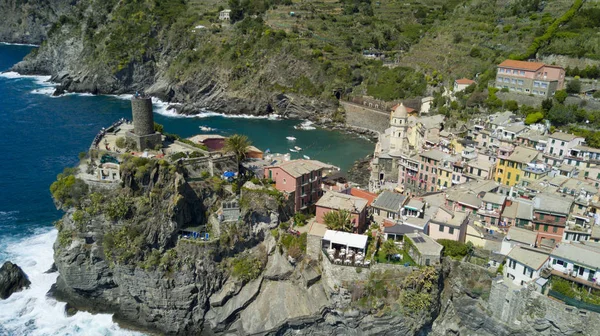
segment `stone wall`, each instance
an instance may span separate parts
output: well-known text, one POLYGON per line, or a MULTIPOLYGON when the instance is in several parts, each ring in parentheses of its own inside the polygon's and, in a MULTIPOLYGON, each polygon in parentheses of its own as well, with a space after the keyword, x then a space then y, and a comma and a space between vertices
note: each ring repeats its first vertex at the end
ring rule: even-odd
POLYGON ((389 126, 390 113, 380 111, 352 103, 340 101, 341 106, 343 107, 346 113, 346 124, 350 126, 375 131, 381 133, 383 133, 389 126))
POLYGON ((209 156, 183 160, 183 165, 188 172, 191 178, 197 178, 202 177, 202 172, 208 172, 210 176, 221 176, 226 171, 237 171, 237 163, 233 155, 224 155, 226 156, 214 157, 209 156))

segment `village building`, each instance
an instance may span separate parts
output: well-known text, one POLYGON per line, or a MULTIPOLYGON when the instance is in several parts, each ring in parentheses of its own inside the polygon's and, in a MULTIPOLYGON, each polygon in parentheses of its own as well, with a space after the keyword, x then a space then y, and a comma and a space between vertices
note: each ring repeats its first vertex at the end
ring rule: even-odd
POLYGON ((375 199, 371 205, 374 216, 376 220, 390 219, 393 220, 400 219, 402 215, 402 210, 407 197, 401 194, 385 190, 375 199))
POLYGON ((187 139, 196 144, 203 145, 207 147, 211 151, 218 151, 223 149, 225 145, 226 138, 220 135, 212 134, 198 134, 187 139))
POLYGON ((332 191, 328 191, 316 202, 316 222, 319 223, 325 224, 324 218, 326 214, 332 211, 347 211, 350 215, 350 221, 353 227, 354 233, 362 233, 366 224, 367 210, 367 205, 368 201, 362 198, 332 191))
POLYGON ((540 277, 540 273, 549 258, 548 252, 545 252, 541 250, 527 247, 515 246, 507 255, 506 263, 503 269, 503 274, 506 279, 511 280, 514 285, 521 286, 531 283, 540 277))
POLYGON ((304 210, 316 203, 322 195, 321 182, 323 165, 316 164, 311 160, 293 160, 283 162, 273 166, 268 166, 264 168, 264 176, 275 182, 275 188, 293 199, 294 209, 296 211, 304 210))
POLYGON ((525 168, 528 168, 531 163, 535 164, 537 158, 540 153, 538 151, 528 148, 519 146, 515 148, 514 152, 507 157, 499 155, 499 160, 496 167, 496 179, 498 183, 511 187, 519 183, 525 174, 525 168))
POLYGON ((504 208, 504 204, 506 200, 506 196, 500 194, 492 193, 485 193, 482 199, 482 203, 479 209, 478 213, 480 220, 483 224, 488 226, 490 225, 507 226, 500 221, 504 208))
POLYGON ((552 165, 562 164, 565 156, 571 154, 571 150, 584 143, 585 139, 582 137, 571 134, 560 132, 554 132, 548 136, 548 142, 544 152, 544 159, 547 164, 552 165))
POLYGON ((564 89, 565 71, 562 67, 536 62, 531 62, 512 60, 506 60, 498 65, 496 80, 496 87, 509 89, 510 91, 523 94, 546 97, 552 97, 556 91, 564 89))
POLYGON ((534 229, 538 234, 536 245, 548 248, 553 248, 557 243, 561 242, 566 225, 567 219, 571 210, 572 200, 567 198, 563 198, 557 195, 540 194, 534 198, 533 203, 534 207, 533 214, 533 219, 534 229))
POLYGON ((438 243, 432 238, 421 232, 413 232, 405 235, 405 248, 410 257, 419 265, 426 266, 439 264, 441 260, 441 253, 444 247, 438 243))
POLYGON ((507 199, 506 204, 501 216, 502 222, 505 226, 509 227, 516 226, 521 228, 526 227, 531 227, 533 210, 533 205, 531 201, 523 199, 507 199))
POLYGON ((548 263, 552 270, 552 275, 556 276, 575 283, 589 287, 596 288, 600 285, 600 250, 597 246, 587 245, 583 243, 560 243, 550 254, 550 259, 548 263))
POLYGON ((500 252, 501 254, 506 255, 516 246, 529 247, 536 247, 537 237, 537 233, 531 230, 515 227, 510 227, 507 233, 502 242, 500 252))
POLYGON ((464 243, 466 239, 467 227, 469 223, 469 218, 468 213, 458 211, 454 212, 442 207, 440 207, 434 217, 431 218, 429 225, 429 236, 436 240, 441 239, 448 239, 464 243))
POLYGON ((230 9, 225 9, 219 12, 219 20, 224 21, 230 21, 230 17, 231 11, 230 9))
POLYGON ((473 84, 475 84, 475 81, 466 78, 462 78, 461 79, 457 79, 454 81, 454 85, 453 88, 455 93, 458 92, 464 91, 467 87, 473 84))

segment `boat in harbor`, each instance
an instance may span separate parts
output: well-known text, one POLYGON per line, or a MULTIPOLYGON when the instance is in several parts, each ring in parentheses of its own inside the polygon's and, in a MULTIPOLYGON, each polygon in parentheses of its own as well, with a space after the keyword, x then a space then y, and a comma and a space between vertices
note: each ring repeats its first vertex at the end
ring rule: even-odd
POLYGON ((296 139, 296 138, 292 136, 289 136, 285 138, 290 141, 295 141, 296 139))
POLYGON ((288 149, 292 152, 296 152, 297 154, 298 150, 292 148, 288 149))
POLYGON ((307 160, 310 160, 310 157, 306 155, 303 155, 303 158, 307 160))
POLYGON ((297 146, 295 146, 294 149, 298 150, 296 151, 300 151, 303 149, 301 147, 297 146))

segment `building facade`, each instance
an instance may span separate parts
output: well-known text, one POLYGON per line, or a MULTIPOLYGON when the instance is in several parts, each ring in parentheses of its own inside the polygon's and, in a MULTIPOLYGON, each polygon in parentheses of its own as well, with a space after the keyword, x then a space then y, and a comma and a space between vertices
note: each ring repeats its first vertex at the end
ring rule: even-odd
POLYGON ((564 87, 565 71, 562 67, 535 62, 530 62, 511 60, 507 60, 498 65, 496 80, 496 87, 509 89, 510 91, 523 94, 546 97, 552 97, 557 90, 562 90, 564 87))

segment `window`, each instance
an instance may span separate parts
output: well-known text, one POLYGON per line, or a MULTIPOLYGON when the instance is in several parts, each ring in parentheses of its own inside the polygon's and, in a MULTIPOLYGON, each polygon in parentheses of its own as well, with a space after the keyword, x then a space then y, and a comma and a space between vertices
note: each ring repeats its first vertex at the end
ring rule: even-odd
POLYGON ((284 177, 283 182, 283 184, 286 184, 286 179, 284 177))
POLYGON ((545 216, 542 212, 540 215, 540 219, 544 219, 545 216))
POLYGON ((445 226, 441 225, 439 227, 439 232, 444 232, 444 227, 445 226))
POLYGON ((521 85, 525 84, 524 83, 524 81, 522 80, 518 80, 518 84, 521 85))
POLYGON ((513 78, 511 81, 512 84, 516 84, 517 82, 517 80, 513 78))
POLYGON ((511 179, 511 172, 508 172, 507 175, 507 179, 511 179))
POLYGON ((548 225, 544 225, 544 232, 548 232, 548 225))
POLYGON ((449 234, 454 234, 454 228, 450 227, 449 230, 449 234))
POLYGON ((539 231, 539 229, 540 225, 536 223, 535 226, 535 230, 538 231, 539 231))
POLYGON ((516 180, 518 183, 520 175, 518 173, 516 176, 516 180))
POLYGON ((554 226, 553 229, 553 233, 557 233, 558 231, 558 227, 554 226))
POLYGON ((525 71, 520 71, 520 75, 524 76, 525 75, 525 71))
POLYGON ((559 222, 559 217, 557 216, 555 216, 555 222, 559 222))
POLYGON ((425 265, 428 266, 430 265, 430 259, 426 259, 425 261, 425 265))
POLYGON ((509 259, 509 267, 513 269, 517 268, 516 267, 516 261, 511 259, 509 259))

